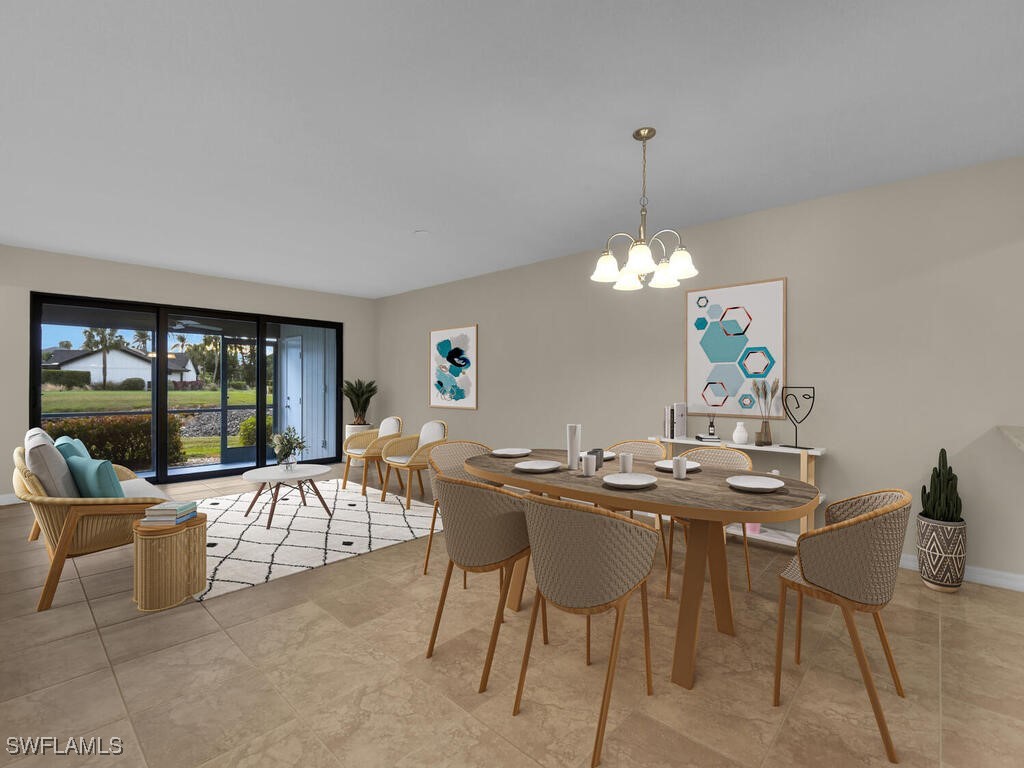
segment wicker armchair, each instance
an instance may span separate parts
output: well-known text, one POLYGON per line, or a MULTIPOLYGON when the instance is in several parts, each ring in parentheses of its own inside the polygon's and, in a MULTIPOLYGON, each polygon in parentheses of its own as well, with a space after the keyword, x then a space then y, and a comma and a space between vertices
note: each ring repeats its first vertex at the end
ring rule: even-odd
MULTIPOLYGON (((665 459, 669 454, 667 447, 658 440, 634 439, 619 442, 610 446, 605 450, 620 453, 632 453, 637 460, 654 462, 665 459)), ((669 555, 667 540, 664 534, 664 518, 661 514, 655 515, 651 513, 643 512, 644 515, 651 514, 657 519, 657 525, 664 561, 667 567, 669 555)), ((634 517, 635 512, 631 510, 619 510, 612 511, 628 511, 631 518, 634 517)))
MULTIPOLYGON (((97 552, 131 543, 133 539, 132 523, 144 516, 146 508, 166 500, 163 496, 127 498, 63 498, 49 497, 38 478, 26 467, 24 447, 14 449, 14 465, 13 481, 15 496, 30 504, 35 520, 29 539, 35 540, 41 531, 50 560, 50 567, 36 611, 43 611, 50 608, 57 588, 66 558, 97 552)), ((116 464, 114 468, 120 482, 136 479, 135 472, 116 464)))
POLYGON ((411 508, 412 477, 415 471, 421 495, 425 494, 422 476, 422 471, 428 468, 428 457, 433 447, 447 440, 448 428, 446 422, 437 420, 425 423, 418 434, 397 438, 389 441, 381 448, 381 458, 386 468, 382 486, 381 501, 385 500, 391 472, 393 468, 401 486, 400 472, 404 470, 408 472, 406 488, 406 509, 411 508))
POLYGON ((444 512, 445 530, 444 540, 449 559, 426 656, 432 658, 453 569, 457 565, 465 571, 479 572, 500 571, 500 593, 478 691, 485 692, 512 577, 512 571, 517 562, 530 555, 530 547, 523 511, 523 498, 509 491, 474 481, 442 476, 436 479, 436 490, 444 512))
POLYGON ((589 664, 590 616, 614 609, 616 617, 591 766, 599 765, 626 608, 630 597, 638 590, 641 594, 647 695, 653 694, 648 611, 647 579, 652 568, 658 541, 658 532, 641 523, 601 508, 530 494, 525 499, 525 513, 537 584, 513 711, 514 716, 520 711, 538 610, 545 612, 547 602, 569 613, 584 614, 587 618, 587 660, 589 664))
POLYGON ((361 495, 366 496, 367 476, 369 464, 373 464, 377 472, 379 480, 383 484, 383 474, 380 466, 382 449, 388 442, 402 435, 402 418, 394 416, 383 419, 378 429, 373 429, 354 434, 345 440, 343 450, 346 460, 342 483, 342 489, 346 488, 352 461, 361 459, 363 463, 361 495))
MULTIPOLYGON (((736 449, 725 447, 703 447, 689 450, 681 454, 688 460, 711 466, 748 471, 752 470, 753 464, 748 454, 736 449)), ((681 524, 686 525, 686 520, 679 518, 673 518, 670 522, 665 596, 670 597, 675 524, 681 524)), ((742 532, 748 591, 752 590, 749 553, 746 523, 741 524, 742 532)))
POLYGON ((894 591, 912 500, 911 494, 903 490, 893 489, 871 492, 836 502, 826 508, 825 527, 800 535, 797 545, 797 554, 780 575, 780 595, 776 650, 773 705, 780 704, 781 671, 787 591, 791 589, 797 593, 797 610, 795 660, 799 665, 803 600, 806 595, 840 606, 889 761, 896 763, 897 758, 868 662, 854 620, 854 611, 871 613, 898 696, 905 696, 885 631, 880 612, 890 601, 894 591))
POLYGON ((440 503, 438 491, 437 478, 441 475, 480 482, 464 469, 464 462, 469 458, 491 452, 491 448, 479 442, 461 440, 447 442, 434 446, 430 451, 428 457, 428 473, 433 495, 433 510, 424 563, 423 574, 427 574, 436 521, 440 503))

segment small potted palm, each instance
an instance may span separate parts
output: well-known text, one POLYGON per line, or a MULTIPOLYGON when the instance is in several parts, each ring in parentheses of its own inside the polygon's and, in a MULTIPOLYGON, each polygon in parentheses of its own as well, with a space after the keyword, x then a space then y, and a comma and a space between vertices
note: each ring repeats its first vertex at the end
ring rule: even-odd
MULTIPOLYGON (((345 439, 352 435, 372 429, 373 425, 366 421, 366 416, 371 400, 379 392, 374 380, 364 381, 360 379, 344 381, 343 394, 349 402, 353 411, 353 421, 345 426, 345 439)), ((352 466, 360 466, 363 462, 353 459, 352 466)))
POLYGON ((960 588, 964 579, 967 540, 966 523, 962 517, 962 502, 957 489, 958 477, 948 463, 946 451, 943 447, 940 451, 938 465, 932 469, 929 488, 923 486, 921 495, 923 510, 918 516, 918 562, 920 574, 926 586, 938 591, 953 592, 960 588))

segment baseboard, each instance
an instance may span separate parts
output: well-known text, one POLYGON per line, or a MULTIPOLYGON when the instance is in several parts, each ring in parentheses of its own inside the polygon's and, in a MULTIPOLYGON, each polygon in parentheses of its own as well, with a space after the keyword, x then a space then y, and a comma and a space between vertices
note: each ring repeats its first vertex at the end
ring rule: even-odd
MULTIPOLYGON (((1024 592, 1024 575, 967 565, 965 569, 965 581, 1024 592)), ((900 563, 900 567, 910 570, 918 571, 918 559, 916 555, 911 553, 902 553, 900 563)))

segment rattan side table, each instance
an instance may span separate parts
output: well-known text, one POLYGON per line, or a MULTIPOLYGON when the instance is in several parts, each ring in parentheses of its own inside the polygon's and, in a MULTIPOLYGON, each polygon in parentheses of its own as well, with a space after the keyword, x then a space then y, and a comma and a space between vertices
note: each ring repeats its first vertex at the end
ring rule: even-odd
POLYGON ((159 611, 178 605, 190 597, 203 591, 206 586, 206 515, 201 513, 194 518, 180 525, 153 527, 143 526, 137 521, 133 524, 134 538, 134 599, 140 611, 159 611))

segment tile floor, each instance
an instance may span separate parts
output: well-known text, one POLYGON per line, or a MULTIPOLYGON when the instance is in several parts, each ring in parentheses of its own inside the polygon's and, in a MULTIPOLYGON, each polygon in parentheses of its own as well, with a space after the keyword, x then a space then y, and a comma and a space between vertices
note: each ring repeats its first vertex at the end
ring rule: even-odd
MULTIPOLYGON (((611 615, 595 619, 593 666, 583 665, 583 618, 550 611, 551 645, 535 645, 521 715, 510 716, 533 588, 520 614, 506 613, 488 692, 476 693, 497 592, 496 574, 470 575, 468 590, 452 587, 434 659, 423 658, 446 560, 440 541, 428 577, 421 574, 425 540, 418 540, 225 596, 143 616, 131 605, 131 547, 83 557, 67 567, 52 610, 37 614, 34 608, 48 563, 42 545, 25 541, 31 519, 27 507, 0 507, 0 719, 4 735, 121 736, 126 752, 119 758, 50 758, 54 765, 118 765, 176 768, 199 766, 588 766, 611 631, 611 615)), ((744 591, 742 550, 733 542, 729 547, 737 636, 718 635, 705 600, 696 687, 688 692, 668 682, 677 602, 663 598, 664 570, 659 556, 652 578, 651 613, 656 694, 644 695, 639 601, 630 605, 605 745, 603 766, 879 766, 888 765, 841 619, 829 606, 807 602, 803 663, 797 667, 787 644, 781 708, 771 706, 777 579, 788 555, 752 546, 754 591, 744 591)), ((902 764, 912 766, 1019 766, 1024 739, 1024 594, 969 584, 955 596, 926 591, 914 574, 905 571, 885 618, 908 698, 897 698, 869 620, 859 622, 902 764)), ((169 486, 176 498, 200 498, 248 488, 235 478, 169 486)), ((0 752, 0 765, 47 763, 0 752)))

